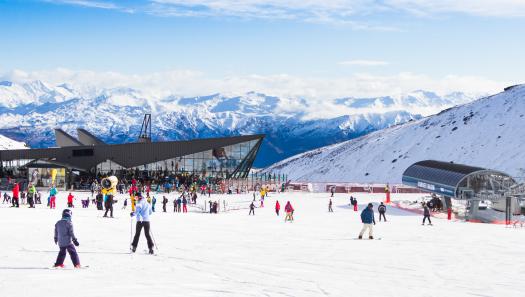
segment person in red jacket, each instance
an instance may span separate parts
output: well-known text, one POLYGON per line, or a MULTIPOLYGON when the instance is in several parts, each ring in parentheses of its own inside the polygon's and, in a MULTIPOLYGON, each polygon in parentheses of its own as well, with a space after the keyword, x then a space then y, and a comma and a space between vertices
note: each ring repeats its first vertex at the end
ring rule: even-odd
POLYGON ((20 191, 19 184, 15 182, 12 191, 12 196, 13 194, 12 201, 12 207, 19 207, 19 193, 20 191))
POLYGON ((285 222, 289 221, 292 222, 293 222, 293 215, 294 209, 289 201, 288 201, 285 207, 286 216, 285 218, 285 222))
POLYGON ((275 209, 277 216, 279 216, 280 206, 279 201, 277 200, 275 205, 275 209))
POLYGON ((71 192, 70 192, 67 198, 67 201, 68 207, 72 208, 74 207, 73 203, 74 197, 71 192))

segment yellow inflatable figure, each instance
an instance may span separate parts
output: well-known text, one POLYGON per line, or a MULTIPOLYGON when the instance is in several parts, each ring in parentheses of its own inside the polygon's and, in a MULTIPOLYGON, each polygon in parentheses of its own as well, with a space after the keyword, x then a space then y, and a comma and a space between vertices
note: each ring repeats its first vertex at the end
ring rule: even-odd
POLYGON ((107 195, 109 194, 114 195, 116 194, 116 187, 118 183, 118 178, 114 176, 110 176, 101 180, 102 191, 101 189, 102 194, 107 195))
POLYGON ((131 204, 132 212, 135 212, 136 199, 134 195, 135 194, 130 194, 130 198, 131 204))
POLYGON ((50 172, 51 174, 51 184, 54 185, 56 180, 57 170, 58 169, 53 168, 53 170, 52 168, 50 172))

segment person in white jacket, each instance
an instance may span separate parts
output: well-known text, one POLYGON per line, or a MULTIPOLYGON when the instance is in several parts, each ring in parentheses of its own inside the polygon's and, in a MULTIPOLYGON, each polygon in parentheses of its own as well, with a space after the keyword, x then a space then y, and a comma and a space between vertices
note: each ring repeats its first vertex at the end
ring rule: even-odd
POLYGON ((144 232, 146 237, 149 251, 150 254, 153 254, 153 250, 154 244, 152 238, 150 234, 150 215, 152 214, 152 210, 150 204, 146 202, 146 201, 139 192, 137 197, 138 201, 136 202, 135 211, 131 213, 131 217, 136 216, 136 230, 134 238, 131 245, 131 251, 135 252, 138 244, 142 228, 144 228, 144 232))

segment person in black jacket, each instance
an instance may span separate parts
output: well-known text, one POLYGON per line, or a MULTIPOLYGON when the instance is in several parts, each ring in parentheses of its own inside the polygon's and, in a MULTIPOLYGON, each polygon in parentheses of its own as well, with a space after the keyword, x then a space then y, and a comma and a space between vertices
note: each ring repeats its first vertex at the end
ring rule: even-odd
POLYGON ((96 196, 95 201, 96 199, 97 209, 99 210, 103 210, 103 194, 99 191, 97 195, 96 196))
POLYGON ((254 211, 255 207, 254 203, 252 201, 250 205, 250 210, 249 215, 255 215, 254 211))
POLYGON ((164 195, 163 198, 162 202, 163 206, 163 212, 166 212, 166 206, 168 202, 168 200, 164 195))
POLYGON ((425 203, 423 203, 423 214, 424 216, 422 225, 426 224, 425 223, 425 220, 428 219, 428 225, 432 225, 430 217, 430 210, 427 204, 425 203))
POLYGON ((333 212, 332 203, 332 199, 330 199, 329 202, 328 206, 328 210, 329 212, 333 212))
POLYGON ((381 221, 381 218, 382 216, 385 222, 387 221, 386 218, 385 214, 386 212, 386 207, 382 201, 378 207, 379 217, 379 221, 381 221))

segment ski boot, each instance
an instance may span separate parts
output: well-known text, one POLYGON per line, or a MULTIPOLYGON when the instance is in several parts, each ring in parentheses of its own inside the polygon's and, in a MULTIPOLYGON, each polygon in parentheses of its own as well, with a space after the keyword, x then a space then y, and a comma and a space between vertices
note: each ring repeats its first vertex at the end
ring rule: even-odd
POLYGON ((153 248, 150 248, 148 253, 152 255, 154 254, 154 252, 153 248))
POLYGON ((374 239, 373 236, 369 236, 369 239, 372 240, 374 239))
POLYGON ((359 235, 358 239, 362 239, 362 237, 363 236, 359 235))
POLYGON ((136 249, 136 247, 135 246, 131 246, 130 250, 131 250, 132 253, 135 253, 136 249))
POLYGON ((79 269, 83 267, 79 264, 78 264, 73 267, 77 269, 79 269))
POLYGON ((66 267, 62 264, 60 264, 58 265, 56 264, 52 267, 55 268, 63 268, 66 267))

